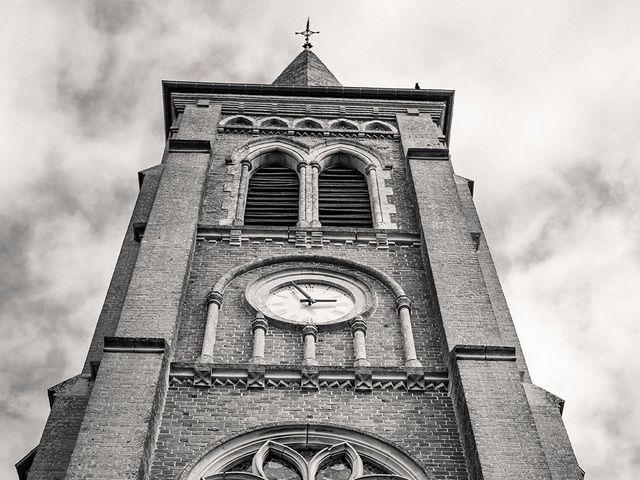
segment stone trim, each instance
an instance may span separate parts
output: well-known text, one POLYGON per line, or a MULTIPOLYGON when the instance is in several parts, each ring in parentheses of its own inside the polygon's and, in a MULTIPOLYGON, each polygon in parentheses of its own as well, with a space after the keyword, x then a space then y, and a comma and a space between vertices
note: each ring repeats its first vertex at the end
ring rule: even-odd
POLYGON ((197 241, 207 241, 213 243, 222 242, 237 246, 248 246, 261 243, 289 244, 304 248, 319 248, 325 245, 333 244, 374 248, 386 251, 390 247, 421 247, 421 235, 414 233, 400 233, 396 231, 383 230, 357 231, 332 231, 325 228, 315 229, 293 229, 285 228, 277 229, 248 227, 241 230, 229 230, 229 228, 207 225, 200 225, 197 234, 197 241))
POLYGON ((450 160, 449 152, 448 148, 444 148, 409 148, 407 152, 407 159, 424 160, 450 160))
POLYGON ((452 350, 452 354, 456 360, 494 361, 503 361, 516 362, 516 351, 515 347, 503 346, 493 346, 461 345, 456 345, 452 350))
POLYGON ((123 353, 151 353, 156 354, 165 352, 167 344, 164 338, 130 337, 118 337, 108 336, 104 338, 104 352, 123 353))
POLYGON ((170 387, 187 386, 213 388, 234 388, 251 389, 256 388, 256 373, 258 373, 262 382, 259 388, 274 388, 304 390, 311 388, 309 381, 313 380, 313 389, 363 390, 359 386, 364 374, 370 379, 367 391, 380 390, 391 390, 421 392, 434 391, 448 391, 448 377, 446 372, 435 372, 427 373, 418 369, 378 370, 374 367, 349 369, 331 369, 320 366, 311 369, 305 366, 284 369, 280 366, 268 365, 260 365, 257 371, 255 365, 234 367, 214 366, 208 368, 200 364, 175 364, 171 366, 169 378, 170 387), (203 383, 203 377, 209 380, 203 383))

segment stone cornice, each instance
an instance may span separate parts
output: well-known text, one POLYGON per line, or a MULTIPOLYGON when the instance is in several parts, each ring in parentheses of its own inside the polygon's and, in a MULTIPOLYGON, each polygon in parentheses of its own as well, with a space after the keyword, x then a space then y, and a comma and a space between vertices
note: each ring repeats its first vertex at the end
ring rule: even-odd
POLYGON ((442 102, 446 104, 445 117, 442 124, 447 144, 449 144, 450 131, 454 97, 454 91, 450 90, 380 88, 368 87, 314 86, 292 86, 257 84, 247 84, 175 81, 162 81, 165 122, 165 137, 167 136, 171 125, 172 111, 171 98, 173 94, 214 94, 235 95, 328 98, 370 100, 393 100, 423 102, 442 102))

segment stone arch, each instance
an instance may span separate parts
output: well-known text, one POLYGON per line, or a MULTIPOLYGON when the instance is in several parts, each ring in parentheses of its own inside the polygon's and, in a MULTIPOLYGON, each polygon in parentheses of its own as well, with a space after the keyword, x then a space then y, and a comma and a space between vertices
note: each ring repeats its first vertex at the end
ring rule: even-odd
POLYGON ((294 120, 294 128, 301 129, 323 129, 324 127, 323 122, 317 119, 309 117, 294 120))
POLYGON ((290 128, 290 122, 282 117, 273 116, 265 118, 260 121, 260 127, 271 128, 290 128))
POLYGON ((374 120, 363 123, 363 129, 366 133, 366 131, 382 132, 397 133, 397 129, 392 125, 386 122, 379 120, 374 120))
POLYGON ((358 123, 347 119, 342 118, 331 122, 329 126, 330 129, 358 131, 360 129, 358 123))
POLYGON ((205 363, 212 361, 219 315, 226 287, 238 276, 259 268, 276 264, 283 264, 295 262, 318 263, 330 266, 335 265, 355 270, 368 275, 379 281, 394 294, 403 340, 405 367, 422 367, 421 363, 417 359, 411 321, 411 301, 398 282, 377 268, 346 258, 342 258, 325 255, 311 255, 285 254, 255 260, 235 267, 219 278, 207 296, 208 308, 200 362, 205 363))
MULTIPOLYGON (((243 433, 228 436, 208 447, 206 452, 186 465, 177 480, 200 480, 204 478, 215 480, 226 478, 239 480, 245 476, 229 472, 225 474, 225 469, 242 459, 249 458, 268 442, 276 442, 287 447, 321 448, 348 444, 366 461, 386 467, 392 474, 383 476, 389 480, 430 480, 429 476, 420 462, 415 459, 396 444, 364 430, 326 423, 314 424, 299 422, 271 424, 245 430, 243 433)), ((261 479, 247 474, 247 478, 261 479)))
POLYGON ((250 117, 242 115, 236 115, 223 119, 219 124, 224 127, 238 126, 239 127, 254 127, 256 123, 254 119, 250 117))
POLYGON ((407 296, 400 284, 387 274, 378 269, 347 258, 342 258, 325 255, 303 255, 289 254, 287 255, 280 255, 256 260, 241 265, 230 270, 217 281, 212 288, 211 294, 219 293, 221 296, 229 283, 237 277, 255 269, 276 264, 297 262, 318 263, 329 265, 336 265, 357 270, 370 276, 378 280, 390 290, 391 290, 396 297, 407 296))
POLYGON ((384 181, 380 185, 379 177, 383 175, 383 168, 384 164, 382 155, 372 148, 362 145, 356 141, 345 139, 327 140, 310 151, 310 161, 312 165, 318 165, 319 173, 328 168, 335 166, 345 166, 358 171, 363 174, 367 182, 373 223, 373 227, 378 229, 389 228, 391 221, 389 213, 393 210, 388 203, 387 194, 384 190, 384 181))
MULTIPOLYGON (((270 165, 278 164, 288 167, 297 173, 300 180, 299 166, 306 164, 308 153, 308 147, 301 143, 283 136, 279 135, 264 139, 252 140, 231 154, 231 158, 234 165, 240 164, 239 180, 237 184, 237 192, 233 204, 235 208, 228 208, 229 214, 227 222, 236 225, 243 225, 249 182, 250 178, 257 168, 270 165)), ((300 203, 304 204, 305 189, 300 188, 300 203)), ((304 182, 300 181, 300 185, 304 185, 304 182)))

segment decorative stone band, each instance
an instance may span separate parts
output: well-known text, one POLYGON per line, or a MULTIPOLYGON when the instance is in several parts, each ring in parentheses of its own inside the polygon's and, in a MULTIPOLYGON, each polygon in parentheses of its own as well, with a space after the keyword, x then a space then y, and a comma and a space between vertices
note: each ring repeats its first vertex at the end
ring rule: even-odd
POLYGON ((165 339, 161 338, 133 337, 108 337, 110 336, 104 338, 104 352, 129 353, 140 353, 153 354, 164 353, 167 345, 165 339))
POLYGON ((382 390, 417 391, 448 391, 448 377, 446 372, 438 372, 426 373, 420 369, 392 370, 378 370, 374 368, 339 369, 325 369, 321 366, 310 369, 306 367, 287 369, 264 365, 233 368, 218 366, 211 367, 199 364, 172 364, 170 375, 170 386, 191 386, 211 388, 217 387, 254 389, 259 388, 307 389, 316 390, 325 388, 332 389, 365 391, 382 390))
POLYGON ((207 225, 201 225, 198 229, 197 240, 215 243, 219 242, 239 246, 250 246, 257 243, 288 244, 308 248, 334 244, 359 247, 370 247, 380 249, 387 249, 391 247, 421 247, 421 236, 416 233, 398 233, 397 231, 381 230, 360 231, 354 232, 336 231, 326 228, 315 231, 311 228, 287 229, 256 228, 244 227, 240 230, 231 227, 227 228, 207 225))
POLYGON ((516 361, 516 352, 515 347, 501 346, 489 346, 467 345, 456 345, 452 350, 453 356, 458 360, 492 361, 508 361, 512 362, 516 361))

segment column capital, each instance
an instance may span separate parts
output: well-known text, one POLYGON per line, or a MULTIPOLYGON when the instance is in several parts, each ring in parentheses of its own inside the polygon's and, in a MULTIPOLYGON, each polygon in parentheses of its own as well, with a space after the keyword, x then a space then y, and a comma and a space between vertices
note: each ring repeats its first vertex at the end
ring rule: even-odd
POLYGON ((319 172, 320 168, 320 167, 319 163, 315 162, 313 162, 309 164, 309 166, 318 170, 319 172))
POLYGON ((248 167, 248 170, 251 170, 252 168, 252 164, 251 160, 247 159, 242 159, 240 163, 244 168, 244 166, 248 167))
POLYGON ((404 308, 407 308, 410 312, 411 310, 411 302, 408 296, 406 295, 401 295, 397 297, 396 296, 396 300, 397 310, 399 311, 404 308))
POLYGON ((207 305, 216 304, 219 308, 222 304, 223 299, 223 295, 221 292, 217 291, 211 291, 207 296, 207 305))
POLYGON ((372 164, 370 164, 365 167, 365 172, 368 174, 370 174, 371 171, 377 171, 377 169, 376 165, 372 164))
POLYGON ((304 326, 302 330, 302 334, 303 338, 309 335, 313 336, 315 341, 315 339, 317 339, 318 330, 317 326, 316 326, 312 324, 308 324, 304 326))
POLYGON ((350 324, 351 330, 353 335, 354 334, 358 331, 359 331, 363 332, 366 336, 367 326, 367 325, 362 316, 356 316, 355 318, 351 320, 349 324, 350 324))
POLYGON ((262 329, 266 332, 268 328, 268 323, 264 317, 264 315, 260 313, 257 313, 254 320, 252 322, 252 332, 254 332, 254 334, 257 329, 262 329))
POLYGON ((299 162, 296 167, 297 172, 301 172, 299 171, 304 168, 305 170, 308 165, 308 164, 303 162, 299 162))

